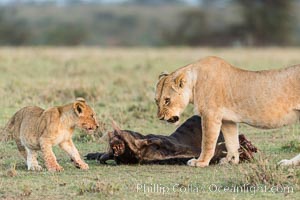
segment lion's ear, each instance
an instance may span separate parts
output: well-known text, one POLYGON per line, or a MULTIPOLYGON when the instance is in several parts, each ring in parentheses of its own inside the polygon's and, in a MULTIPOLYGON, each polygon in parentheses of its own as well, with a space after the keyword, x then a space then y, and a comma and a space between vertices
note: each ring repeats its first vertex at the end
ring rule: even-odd
POLYGON ((177 87, 182 88, 183 88, 184 85, 186 81, 185 78, 185 74, 183 73, 179 74, 174 80, 174 81, 177 87))
POLYGON ((158 78, 159 78, 159 80, 164 77, 169 75, 169 73, 167 72, 161 72, 161 73, 158 78))
POLYGON ((83 110, 85 106, 84 103, 80 102, 81 101, 77 101, 73 104, 73 108, 75 112, 78 116, 81 116, 83 114, 83 110))

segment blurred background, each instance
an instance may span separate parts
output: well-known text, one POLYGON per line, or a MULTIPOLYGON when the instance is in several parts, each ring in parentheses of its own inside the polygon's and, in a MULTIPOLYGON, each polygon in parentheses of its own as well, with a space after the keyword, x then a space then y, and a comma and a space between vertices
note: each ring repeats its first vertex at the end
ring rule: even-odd
POLYGON ((50 45, 72 46, 76 45, 87 46, 204 46, 295 46, 300 45, 300 0, 295 0, 0 0, 0 45, 50 45))

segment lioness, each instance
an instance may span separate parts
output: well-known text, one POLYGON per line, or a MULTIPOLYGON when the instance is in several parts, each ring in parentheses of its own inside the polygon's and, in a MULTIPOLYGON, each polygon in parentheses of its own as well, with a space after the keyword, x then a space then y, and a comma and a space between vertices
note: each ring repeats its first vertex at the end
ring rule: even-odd
POLYGON ((77 98, 75 102, 63 106, 53 107, 45 110, 35 106, 25 107, 15 113, 8 123, 4 130, 9 134, 11 134, 17 145, 19 151, 24 158, 27 164, 28 170, 40 170, 43 168, 38 164, 37 157, 37 151, 41 149, 46 166, 49 171, 60 171, 64 169, 57 163, 56 158, 52 150, 52 146, 59 145, 71 158, 74 162, 76 166, 82 169, 88 169, 88 165, 81 159, 77 149, 73 143, 72 138, 73 132, 75 127, 82 128, 90 132, 96 130, 98 126, 96 119, 95 113, 90 106, 88 106, 83 98, 77 98))
MULTIPOLYGON (((237 123, 245 123, 255 127, 269 129, 276 128, 293 123, 299 120, 300 116, 300 65, 278 70, 250 71, 237 68, 218 57, 207 57, 195 63, 188 65, 177 70, 170 74, 162 74, 156 86, 156 94, 155 98, 158 109, 157 118, 173 123, 178 121, 181 113, 189 103, 194 104, 194 109, 196 113, 202 117, 202 128, 203 132, 202 145, 203 149, 198 159, 190 159, 187 164, 191 166, 203 167, 208 166, 210 161, 214 154, 217 139, 221 128, 224 135, 228 154, 223 162, 239 163, 239 158, 238 151, 239 147, 238 136, 238 128, 237 123)), ((300 155, 290 161, 288 160, 282 161, 283 164, 296 164, 300 163, 300 155)))

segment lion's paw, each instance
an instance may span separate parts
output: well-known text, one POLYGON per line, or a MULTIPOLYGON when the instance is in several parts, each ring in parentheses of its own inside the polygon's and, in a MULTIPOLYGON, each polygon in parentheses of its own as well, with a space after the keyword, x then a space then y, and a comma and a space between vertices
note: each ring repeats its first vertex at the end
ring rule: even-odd
POLYGON ((222 158, 219 163, 221 165, 228 165, 229 163, 228 159, 225 157, 226 158, 222 158))
POLYGON ((221 165, 234 164, 238 164, 239 162, 239 158, 237 154, 237 156, 233 156, 227 155, 226 157, 221 159, 219 163, 221 165))
POLYGON ((209 164, 206 162, 199 161, 198 159, 190 159, 187 163, 188 166, 201 167, 207 167, 209 164))

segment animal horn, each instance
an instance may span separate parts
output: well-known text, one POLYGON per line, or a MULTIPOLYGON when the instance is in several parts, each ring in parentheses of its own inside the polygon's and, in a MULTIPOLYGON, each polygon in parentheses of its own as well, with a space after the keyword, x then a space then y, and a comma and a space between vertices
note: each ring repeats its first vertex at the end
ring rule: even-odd
POLYGON ((119 134, 121 133, 121 129, 120 128, 114 120, 112 118, 111 122, 112 120, 112 126, 115 131, 119 134))

